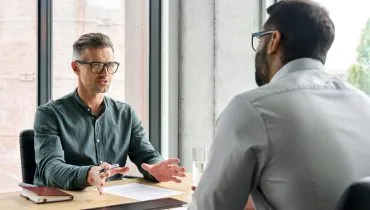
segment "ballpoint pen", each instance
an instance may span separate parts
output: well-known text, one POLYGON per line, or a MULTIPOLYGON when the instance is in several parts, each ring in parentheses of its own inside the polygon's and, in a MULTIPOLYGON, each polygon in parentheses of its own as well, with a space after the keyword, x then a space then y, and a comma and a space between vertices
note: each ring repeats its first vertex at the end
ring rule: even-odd
POLYGON ((112 164, 110 168, 108 169, 104 169, 104 168, 99 170, 98 172, 100 173, 105 172, 112 169, 119 167, 119 165, 117 162, 116 164, 112 164))

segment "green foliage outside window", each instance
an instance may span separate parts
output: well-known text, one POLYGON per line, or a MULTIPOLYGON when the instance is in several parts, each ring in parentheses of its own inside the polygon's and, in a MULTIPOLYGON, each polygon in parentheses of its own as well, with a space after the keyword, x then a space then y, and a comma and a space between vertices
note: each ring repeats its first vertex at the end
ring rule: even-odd
POLYGON ((369 18, 364 29, 363 30, 361 37, 360 42, 357 48, 357 55, 356 64, 354 64, 349 68, 348 73, 348 82, 352 84, 352 85, 370 95, 370 20, 369 18))

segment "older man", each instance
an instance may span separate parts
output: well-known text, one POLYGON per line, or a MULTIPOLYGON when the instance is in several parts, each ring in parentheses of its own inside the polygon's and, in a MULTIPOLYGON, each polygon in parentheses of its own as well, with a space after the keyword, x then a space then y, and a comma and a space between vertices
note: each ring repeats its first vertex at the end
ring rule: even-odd
POLYGON ((184 177, 184 168, 178 166, 179 159, 174 159, 163 160, 159 153, 155 150, 145 135, 144 129, 141 122, 131 106, 127 103, 116 101, 103 94, 108 91, 113 75, 118 69, 119 63, 114 60, 114 52, 113 45, 108 36, 100 33, 89 33, 81 36, 73 45, 73 60, 71 64, 72 69, 76 76, 78 85, 75 91, 59 99, 41 106, 37 109, 34 126, 35 134, 35 152, 37 165, 34 182, 37 185, 58 187, 65 189, 78 189, 93 185, 100 187, 104 185, 106 178, 115 179, 128 171, 128 167, 124 167, 128 155, 137 166, 145 178, 158 181, 171 181, 180 182, 179 177, 184 177), (112 163, 118 163, 121 167, 110 169, 112 163))

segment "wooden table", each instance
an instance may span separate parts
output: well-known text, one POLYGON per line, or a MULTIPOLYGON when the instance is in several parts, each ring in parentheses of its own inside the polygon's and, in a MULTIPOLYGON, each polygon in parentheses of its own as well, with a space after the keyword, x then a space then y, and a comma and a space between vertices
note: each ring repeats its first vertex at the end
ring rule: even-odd
MULTIPOLYGON (((73 195, 74 199, 71 201, 67 201, 51 203, 40 204, 36 204, 20 196, 19 192, 5 193, 0 193, 0 209, 14 210, 23 209, 31 210, 42 209, 62 209, 64 210, 89 208, 105 206, 126 203, 135 202, 136 200, 110 194, 99 195, 95 187, 91 186, 82 191, 64 191, 73 195)), ((130 183, 137 183, 144 184, 152 186, 161 187, 184 192, 185 193, 173 196, 172 198, 178 199, 183 201, 190 202, 191 198, 191 174, 187 174, 185 178, 182 179, 182 183, 178 184, 173 182, 157 183, 153 183, 145 180, 136 178, 134 179, 128 179, 108 182, 107 185, 108 186, 118 185, 130 183)))

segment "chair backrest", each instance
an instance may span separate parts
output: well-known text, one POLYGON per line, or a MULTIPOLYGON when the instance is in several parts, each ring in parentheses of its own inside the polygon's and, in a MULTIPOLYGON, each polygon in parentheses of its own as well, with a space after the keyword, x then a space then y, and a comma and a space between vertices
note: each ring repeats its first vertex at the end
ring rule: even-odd
POLYGON ((339 200, 338 204, 337 205, 337 210, 366 210, 370 209, 370 177, 366 177, 350 185, 345 191, 339 200))
POLYGON ((19 136, 20 152, 21 159, 22 175, 23 182, 26 183, 33 184, 34 177, 36 166, 35 160, 34 141, 34 131, 32 130, 25 130, 21 132, 19 136))

